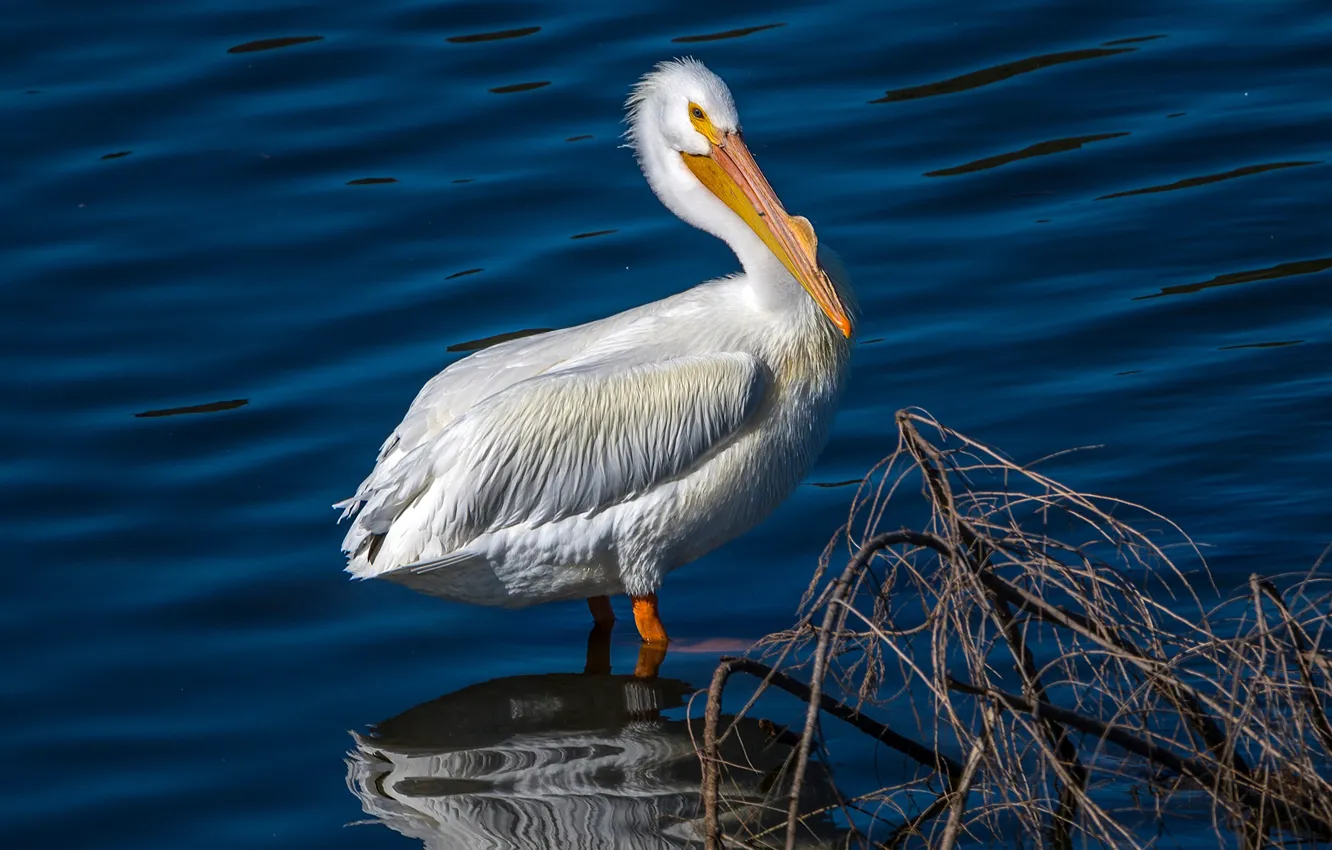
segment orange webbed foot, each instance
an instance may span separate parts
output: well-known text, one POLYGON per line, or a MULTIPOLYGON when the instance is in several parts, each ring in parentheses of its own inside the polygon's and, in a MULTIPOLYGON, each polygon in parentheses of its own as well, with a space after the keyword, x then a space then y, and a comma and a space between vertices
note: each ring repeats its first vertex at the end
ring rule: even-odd
POLYGON ((658 601, 655 594, 631 597, 636 627, 643 641, 634 675, 640 678, 655 678, 659 668, 666 655, 669 638, 659 616, 658 601))

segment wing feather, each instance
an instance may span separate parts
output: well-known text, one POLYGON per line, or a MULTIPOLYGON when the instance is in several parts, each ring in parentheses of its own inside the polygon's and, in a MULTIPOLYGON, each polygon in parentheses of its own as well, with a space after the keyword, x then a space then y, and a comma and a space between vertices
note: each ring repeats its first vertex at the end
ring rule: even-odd
POLYGON ((683 473, 738 432, 761 402, 766 382, 759 361, 744 353, 687 356, 628 367, 585 367, 550 373, 521 383, 489 399, 463 415, 447 435, 451 450, 437 459, 436 476, 460 481, 453 521, 474 530, 493 530, 522 523, 539 524, 595 511, 635 497, 683 473))
MULTIPOLYGON (((352 553, 367 535, 388 533, 392 524, 420 499, 433 501, 428 511, 411 511, 415 523, 428 516, 428 526, 414 530, 410 537, 422 541, 417 551, 396 551, 394 567, 415 560, 426 539, 437 538, 444 553, 459 549, 480 534, 522 524, 534 526, 577 515, 594 513, 635 497, 685 473, 740 434, 763 400, 769 380, 759 360, 744 353, 713 353, 634 363, 611 359, 586 360, 527 378, 479 400, 456 416, 428 440, 385 448, 386 455, 349 504, 349 511, 364 503, 344 546, 352 553)), ((375 573, 390 567, 379 563, 375 573)))

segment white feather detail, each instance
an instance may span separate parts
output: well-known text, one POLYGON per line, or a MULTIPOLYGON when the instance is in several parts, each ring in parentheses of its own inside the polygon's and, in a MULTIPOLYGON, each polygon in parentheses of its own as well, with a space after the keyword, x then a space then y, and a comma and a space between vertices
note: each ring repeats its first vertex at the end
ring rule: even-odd
POLYGON ((403 566, 427 567, 416 563, 428 539, 438 542, 439 557, 425 559, 432 569, 467 557, 456 552, 481 535, 516 526, 532 528, 573 516, 588 515, 639 496, 683 474, 733 438, 760 407, 768 381, 762 364, 749 353, 722 352, 674 357, 654 364, 581 359, 516 383, 480 401, 425 440, 411 433, 411 424, 425 414, 414 407, 404 423, 407 433, 387 452, 353 498, 342 504, 357 516, 343 546, 354 557, 367 536, 388 534, 414 504, 429 501, 419 513, 416 546, 394 546, 389 562, 373 558, 355 573, 378 573, 403 566))
POLYGON ((452 481, 459 489, 446 524, 472 534, 519 525, 537 526, 573 515, 589 513, 637 496, 681 474, 734 435, 758 407, 765 383, 761 364, 753 356, 739 352, 689 356, 623 368, 604 363, 560 370, 524 381, 481 402, 458 419, 441 438, 433 469, 435 479, 452 481))

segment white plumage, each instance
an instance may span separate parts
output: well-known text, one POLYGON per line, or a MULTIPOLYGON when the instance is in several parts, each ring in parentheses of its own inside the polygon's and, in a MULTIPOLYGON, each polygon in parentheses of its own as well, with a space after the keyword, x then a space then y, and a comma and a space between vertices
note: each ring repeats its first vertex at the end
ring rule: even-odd
POLYGON ((648 598, 668 573, 754 526, 792 491, 825 442, 850 351, 850 293, 843 281, 830 282, 809 223, 786 215, 743 144, 731 95, 720 79, 692 59, 662 64, 637 85, 629 100, 629 139, 653 191, 682 219, 725 240, 735 251, 745 272, 705 283, 677 295, 589 324, 494 345, 448 367, 426 384, 380 452, 377 464, 353 497, 338 505, 354 518, 343 544, 353 576, 389 578, 423 592, 471 603, 519 607, 546 601, 621 593, 648 598))

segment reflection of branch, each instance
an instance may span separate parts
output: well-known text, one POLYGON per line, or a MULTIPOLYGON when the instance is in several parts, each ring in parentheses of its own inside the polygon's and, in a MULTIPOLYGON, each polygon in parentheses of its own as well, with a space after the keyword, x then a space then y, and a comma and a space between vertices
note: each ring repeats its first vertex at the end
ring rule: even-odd
MULTIPOLYGON (((951 782, 962 772, 962 765, 953 759, 911 739, 901 735, 890 728, 826 694, 820 696, 819 709, 843 721, 924 766, 941 773, 951 782)), ((729 666, 733 672, 745 672, 785 691, 808 703, 813 698, 810 686, 790 676, 775 670, 760 662, 746 658, 724 657, 720 660, 723 666, 729 666)))
MULTIPOLYGON (((762 681, 761 687, 772 685, 841 720, 925 766, 941 773, 950 787, 962 771, 962 766, 951 758, 897 733, 890 728, 826 694, 816 696, 810 686, 753 659, 730 657, 723 657, 713 676, 705 712, 702 792, 704 807, 704 831, 708 850, 720 847, 720 833, 718 823, 718 808, 720 763, 718 727, 720 720, 722 690, 733 672, 747 673, 762 681)), ((807 761, 803 765, 797 762, 792 784, 792 794, 798 798, 807 761)), ((808 737, 802 736, 799 743, 802 747, 808 743, 808 737)))
POLYGON ((1059 707, 1044 701, 1029 701, 1020 696, 972 685, 950 677, 948 684, 951 690, 997 701, 1007 708, 1037 717, 1048 717, 1083 732, 1097 736, 1169 769, 1197 780, 1200 785, 1209 786, 1216 782, 1217 774, 1209 765, 1197 759, 1181 757, 1169 750, 1112 725, 1059 707))
POLYGON ((1220 759, 1229 749, 1233 768, 1242 775, 1250 772, 1247 764, 1212 717, 1208 715, 1201 703, 1208 702, 1215 705, 1215 701, 1203 697, 1197 690, 1168 672, 1169 663, 1148 655, 1113 631, 1086 617, 1064 611, 990 573, 981 575, 982 583, 1002 599, 1017 605, 1046 621, 1070 630, 1128 661, 1148 675, 1151 685, 1178 706, 1181 713, 1199 733, 1212 753, 1220 759))
MULTIPOLYGON (((1112 743, 1153 763, 1195 780, 1201 787, 1219 787, 1222 777, 1218 771, 1201 759, 1180 756, 1168 749, 1111 724, 1041 701, 1030 701, 1020 696, 986 688, 981 688, 950 678, 949 687, 960 692, 996 701, 1008 709, 1024 713, 1038 719, 1049 718, 1083 732, 1112 743)), ((1263 788, 1248 782, 1235 784, 1236 793, 1242 803, 1252 808, 1261 815, 1267 808, 1280 811, 1282 824, 1300 823, 1303 828, 1315 834, 1332 836, 1332 825, 1310 812, 1296 811, 1289 800, 1274 798, 1263 788)))

